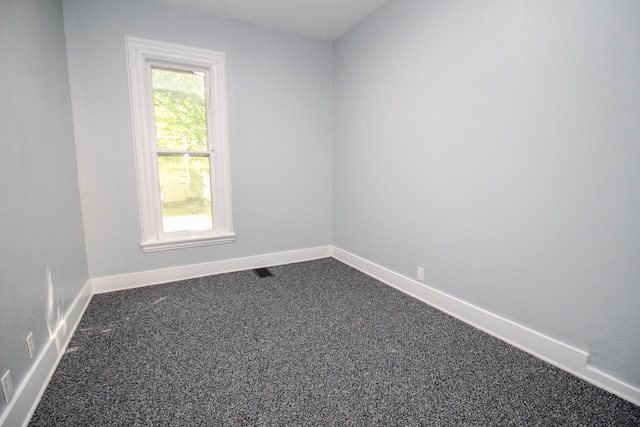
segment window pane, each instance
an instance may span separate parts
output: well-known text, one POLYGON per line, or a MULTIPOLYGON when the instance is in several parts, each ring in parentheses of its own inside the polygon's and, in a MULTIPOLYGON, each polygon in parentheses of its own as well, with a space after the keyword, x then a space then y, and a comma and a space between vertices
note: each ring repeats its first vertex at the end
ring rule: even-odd
POLYGON ((213 225, 211 203, 210 176, 210 166, 209 157, 204 156, 182 155, 176 156, 158 155, 158 164, 161 194, 163 231, 166 233, 178 231, 187 231, 212 229, 213 225))
POLYGON ((204 76, 189 72, 173 71, 162 69, 152 68, 152 80, 157 146, 159 150, 204 151, 208 151, 206 106, 204 76))

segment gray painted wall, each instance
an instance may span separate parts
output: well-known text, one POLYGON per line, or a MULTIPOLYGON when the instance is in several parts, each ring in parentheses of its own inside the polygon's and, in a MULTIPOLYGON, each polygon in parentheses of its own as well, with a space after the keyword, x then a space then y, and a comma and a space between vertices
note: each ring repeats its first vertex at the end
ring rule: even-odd
POLYGON ((64 0, 64 12, 82 199, 90 277, 98 277, 327 245, 331 243, 331 111, 332 105, 331 44, 267 29, 229 19, 210 17, 141 0, 129 1, 64 0), (227 58, 234 227, 238 238, 235 243, 144 254, 140 248, 140 232, 126 62, 125 39, 126 35, 226 52, 227 58))
POLYGON ((590 364, 632 385, 640 387, 640 107, 640 2, 633 0, 519 0, 457 1, 395 0, 385 4, 334 43, 333 244, 412 278, 418 265, 425 268, 426 281, 429 285, 591 353, 590 364))
MULTIPOLYGON (((0 375, 11 369, 14 386, 18 387, 35 360, 29 360, 26 344, 27 333, 33 331, 38 354, 55 328, 88 279, 80 201, 65 47, 61 1, 52 0, 1 0, 0 5, 0 94, 0 140, 2 148, 0 159, 0 193, 2 197, 0 212, 0 375)), ((0 397, 0 412, 6 408, 4 398, 0 397)))

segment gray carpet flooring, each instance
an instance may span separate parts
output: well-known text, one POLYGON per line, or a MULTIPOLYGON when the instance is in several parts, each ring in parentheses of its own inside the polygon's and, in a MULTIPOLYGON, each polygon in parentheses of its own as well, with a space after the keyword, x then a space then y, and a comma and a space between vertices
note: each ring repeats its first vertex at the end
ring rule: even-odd
POLYGON ((434 309, 335 260, 326 259, 270 268, 275 276, 261 279, 250 270, 94 296, 29 425, 33 426, 102 426, 157 425, 195 426, 256 425, 274 426, 297 425, 405 425, 564 425, 589 426, 640 425, 640 408, 550 365, 434 309))

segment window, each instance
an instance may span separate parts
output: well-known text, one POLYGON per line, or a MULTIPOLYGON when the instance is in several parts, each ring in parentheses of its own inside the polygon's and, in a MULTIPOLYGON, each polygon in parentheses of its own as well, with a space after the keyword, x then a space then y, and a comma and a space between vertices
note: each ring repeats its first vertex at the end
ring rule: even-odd
POLYGON ((141 248, 146 252, 230 242, 235 239, 232 226, 226 91, 225 76, 225 57, 223 53, 127 37, 127 44, 130 90, 142 234, 141 248))

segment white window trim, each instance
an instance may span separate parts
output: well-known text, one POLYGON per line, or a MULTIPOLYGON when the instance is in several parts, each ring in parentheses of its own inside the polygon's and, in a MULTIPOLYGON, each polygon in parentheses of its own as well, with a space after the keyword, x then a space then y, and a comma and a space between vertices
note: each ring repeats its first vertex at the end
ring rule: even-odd
POLYGON ((143 252, 149 252, 230 242, 235 240, 232 223, 231 196, 226 83, 225 53, 130 37, 126 37, 131 107, 142 239, 141 244, 143 252), (211 185, 214 228, 210 230, 163 233, 160 195, 156 157, 155 122, 152 97, 151 65, 161 65, 196 70, 205 72, 205 84, 208 91, 207 110, 211 165, 211 185))

